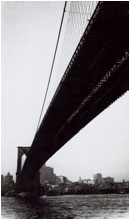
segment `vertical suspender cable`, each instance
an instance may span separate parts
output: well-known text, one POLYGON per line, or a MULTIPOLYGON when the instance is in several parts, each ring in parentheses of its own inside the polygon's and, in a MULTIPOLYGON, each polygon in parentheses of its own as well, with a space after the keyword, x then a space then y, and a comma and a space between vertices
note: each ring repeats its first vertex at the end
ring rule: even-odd
POLYGON ((36 133, 39 127, 40 122, 42 115, 42 113, 44 108, 47 95, 48 91, 51 78, 53 69, 56 56, 56 54, 57 50, 60 37, 60 35, 61 31, 64 18, 65 11, 66 7, 67 1, 65 1, 63 12, 61 21, 60 26, 60 27, 57 40, 54 54, 51 68, 49 77, 47 86, 44 99, 43 102, 43 103, 40 115, 38 122, 37 128, 36 131, 36 133))

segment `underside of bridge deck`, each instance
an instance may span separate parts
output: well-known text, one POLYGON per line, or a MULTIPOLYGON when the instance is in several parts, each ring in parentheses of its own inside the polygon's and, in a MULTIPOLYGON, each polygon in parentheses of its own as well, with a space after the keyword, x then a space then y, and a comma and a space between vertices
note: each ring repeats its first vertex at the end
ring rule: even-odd
POLYGON ((127 91, 129 86, 128 81, 129 76, 128 73, 129 66, 128 61, 128 46, 129 42, 128 25, 129 20, 128 15, 129 3, 124 1, 120 2, 99 2, 97 7, 72 58, 60 83, 43 120, 35 137, 29 152, 22 171, 22 176, 28 176, 28 173, 38 171, 41 166, 58 150, 79 131, 100 113, 127 91))

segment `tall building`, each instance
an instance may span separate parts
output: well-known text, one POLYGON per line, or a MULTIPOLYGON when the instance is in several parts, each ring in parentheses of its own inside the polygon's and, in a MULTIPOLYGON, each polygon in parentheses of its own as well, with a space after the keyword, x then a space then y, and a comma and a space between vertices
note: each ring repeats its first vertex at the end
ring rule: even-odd
POLYGON ((9 185, 15 183, 13 181, 13 177, 14 176, 10 175, 9 171, 6 176, 4 178, 4 184, 7 185, 5 184, 9 185))
POLYGON ((95 184, 101 184, 102 182, 102 174, 98 173, 94 175, 94 178, 95 184))
POLYGON ((110 177, 107 177, 103 178, 103 183, 107 184, 110 183, 114 183, 114 178, 110 177))
POLYGON ((78 181, 81 185, 82 181, 82 180, 80 176, 78 181))
POLYGON ((51 184, 55 184, 56 179, 56 175, 54 173, 54 169, 45 165, 43 165, 40 170, 39 173, 40 171, 40 185, 44 185, 45 183, 48 184, 46 183, 51 184))
POLYGON ((6 176, 1 175, 1 191, 2 195, 3 195, 13 189, 14 189, 14 184, 13 177, 14 176, 10 175, 9 171, 6 176))

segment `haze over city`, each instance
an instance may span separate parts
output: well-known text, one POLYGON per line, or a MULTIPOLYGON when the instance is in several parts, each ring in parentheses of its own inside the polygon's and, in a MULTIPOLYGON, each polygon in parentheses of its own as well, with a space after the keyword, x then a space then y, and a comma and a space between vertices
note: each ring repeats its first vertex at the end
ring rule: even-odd
MULTIPOLYGON (((51 64, 59 28, 64 2, 2 2, 2 152, 2 174, 6 174, 9 170, 15 177, 17 160, 17 146, 30 146, 33 140, 35 134, 39 116, 47 84, 51 64)), ((47 161, 47 165, 54 168, 54 172, 58 175, 63 175, 74 181, 78 180, 80 175, 81 179, 88 178, 93 179, 93 174, 100 173, 104 176, 112 176, 117 181, 128 180, 129 168, 128 129, 128 99, 129 93, 127 92, 92 121, 66 144, 51 158, 47 161)), ((49 103, 48 99, 45 107, 44 114, 49 103)))

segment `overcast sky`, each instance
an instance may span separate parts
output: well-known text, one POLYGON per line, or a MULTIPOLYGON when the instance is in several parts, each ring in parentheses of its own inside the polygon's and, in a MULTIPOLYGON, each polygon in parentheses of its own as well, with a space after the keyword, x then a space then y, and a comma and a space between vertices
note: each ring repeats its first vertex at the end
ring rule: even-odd
MULTIPOLYGON (((63 9, 64 2, 38 2, 2 2, 2 174, 6 174, 9 170, 14 176, 16 172, 17 156, 17 146, 30 146, 33 140, 36 129, 50 70, 59 27, 63 9)), ((54 167, 54 170, 57 175, 65 175, 71 180, 78 180, 80 175, 82 179, 89 178, 93 179, 93 174, 100 172, 104 176, 113 176, 117 181, 123 179, 128 180, 128 121, 128 92, 119 99, 92 121, 73 138, 47 162, 47 165, 54 167)))

